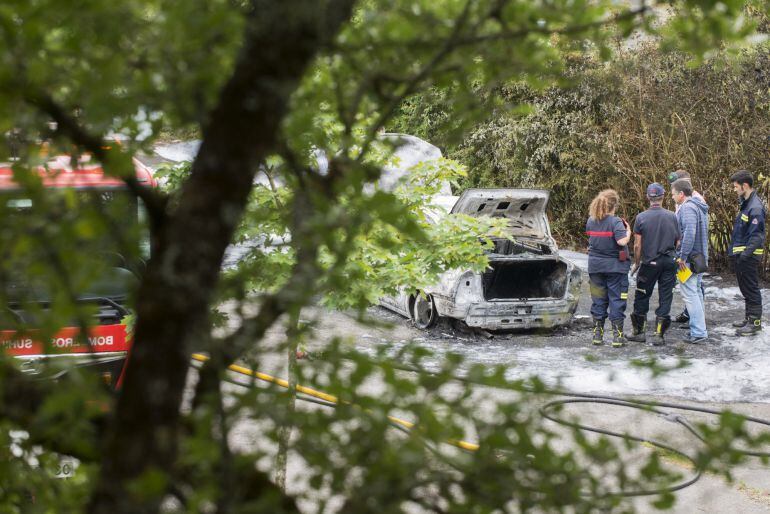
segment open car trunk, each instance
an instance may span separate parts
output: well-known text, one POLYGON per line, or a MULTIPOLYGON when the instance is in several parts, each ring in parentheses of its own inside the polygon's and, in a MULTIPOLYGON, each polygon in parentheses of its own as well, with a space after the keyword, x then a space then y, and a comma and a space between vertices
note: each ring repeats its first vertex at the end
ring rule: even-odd
POLYGON ((451 213, 456 214, 463 214, 473 217, 485 216, 495 218, 503 218, 507 220, 510 236, 520 241, 527 241, 529 245, 555 247, 555 242, 551 236, 546 214, 546 210, 549 198, 549 192, 545 190, 505 188, 487 189, 481 187, 464 190, 452 208, 451 213))
POLYGON ((483 295, 486 300, 518 299, 551 299, 564 297, 566 291, 568 278, 567 271, 567 264, 561 260, 541 259, 542 260, 496 261, 490 261, 490 269, 486 270, 482 276, 483 295))

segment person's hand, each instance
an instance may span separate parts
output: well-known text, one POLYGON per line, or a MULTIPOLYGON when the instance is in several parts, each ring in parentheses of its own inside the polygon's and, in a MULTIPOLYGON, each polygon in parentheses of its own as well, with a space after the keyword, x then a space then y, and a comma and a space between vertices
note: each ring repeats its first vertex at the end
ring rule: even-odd
POLYGON ((680 270, 683 271, 687 269, 687 266, 684 260, 680 259, 677 259, 677 262, 680 270))
POLYGON ((632 277, 637 275, 636 274, 638 273, 639 269, 639 265, 638 265, 635 263, 634 263, 631 268, 630 272, 632 277))

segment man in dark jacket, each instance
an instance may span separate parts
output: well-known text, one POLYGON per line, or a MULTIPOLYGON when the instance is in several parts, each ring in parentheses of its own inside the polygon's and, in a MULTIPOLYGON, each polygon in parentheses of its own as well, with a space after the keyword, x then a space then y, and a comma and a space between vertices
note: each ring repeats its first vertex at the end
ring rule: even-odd
POLYGON ((646 319, 649 308, 649 300, 657 283, 659 303, 656 313, 655 330, 652 341, 653 345, 658 346, 664 344, 664 335, 671 322, 670 311, 676 278, 677 265, 675 261, 677 243, 679 239, 679 230, 676 214, 662 207, 662 203, 665 192, 662 184, 654 183, 647 187, 646 194, 651 206, 636 217, 634 225, 634 255, 635 267, 638 271, 633 310, 631 317, 633 335, 627 337, 629 341, 645 342, 646 319))
POLYGON ((764 252, 766 209, 753 187, 753 178, 750 172, 741 169, 730 178, 734 188, 740 199, 740 209, 735 219, 730 254, 731 260, 734 266, 740 290, 745 300, 745 315, 743 319, 732 324, 737 328, 737 335, 742 336, 755 334, 761 330, 762 299, 758 281, 758 268, 764 252))

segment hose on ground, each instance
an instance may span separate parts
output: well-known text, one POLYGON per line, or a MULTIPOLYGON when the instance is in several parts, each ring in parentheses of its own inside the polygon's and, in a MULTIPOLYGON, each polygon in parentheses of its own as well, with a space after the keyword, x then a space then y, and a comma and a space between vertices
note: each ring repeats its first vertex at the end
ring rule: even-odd
MULTIPOLYGON (((599 404, 612 405, 642 410, 657 414, 677 423, 703 443, 708 442, 687 419, 680 415, 673 415, 660 409, 668 409, 718 415, 723 413, 717 410, 669 402, 660 402, 603 395, 596 395, 556 389, 511 388, 519 392, 563 396, 568 398, 551 401, 539 408, 540 415, 546 419, 563 426, 616 438, 647 444, 659 449, 675 454, 690 462, 695 472, 691 477, 675 485, 654 489, 610 492, 605 496, 619 496, 632 497, 658 495, 663 493, 679 491, 695 483, 701 478, 703 471, 696 460, 684 451, 660 441, 591 426, 557 417, 552 411, 567 404, 599 404)), ((336 408, 342 402, 335 396, 305 386, 295 385, 298 399, 327 407, 336 408)), ((288 389, 290 386, 288 381, 238 365, 230 365, 228 370, 288 389)), ((396 428, 409 434, 415 423, 389 415, 387 420, 396 428)), ((460 440, 450 440, 446 443, 471 452, 480 449, 478 444, 460 440)), ((436 375, 429 370, 389 362, 387 365, 403 371, 436 375)), ((487 384, 482 381, 456 375, 452 379, 487 387, 502 388, 499 384, 487 384)), ((766 458, 770 456, 770 452, 751 451, 744 449, 731 449, 741 455, 766 458)), ((770 427, 770 420, 742 415, 744 421, 770 427)), ((197 353, 192 356, 193 361, 204 363, 209 359, 206 355, 197 353)), ((385 363, 374 360, 369 361, 376 365, 385 365, 385 363)), ((438 453, 437 449, 427 445, 431 451, 438 453)), ((243 383, 233 380, 232 383, 243 386, 243 383)))

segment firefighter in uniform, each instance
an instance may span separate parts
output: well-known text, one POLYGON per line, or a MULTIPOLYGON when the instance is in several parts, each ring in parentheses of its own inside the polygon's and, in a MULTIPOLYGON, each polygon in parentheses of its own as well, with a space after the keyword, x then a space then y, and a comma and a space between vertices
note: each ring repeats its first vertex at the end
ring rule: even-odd
POLYGON ((631 236, 630 228, 626 222, 614 215, 620 199, 614 190, 609 189, 601 192, 593 200, 589 208, 590 216, 586 225, 586 233, 589 237, 588 268, 592 301, 591 312, 594 322, 592 344, 597 345, 603 344, 604 326, 608 311, 613 333, 612 347, 623 347, 626 341, 623 331, 629 284, 628 274, 630 263, 626 246, 631 236))
POLYGON ((658 183, 652 183, 647 187, 646 194, 651 207, 638 215, 634 224, 634 268, 638 271, 632 317, 633 334, 627 337, 629 341, 646 342, 646 319, 653 290, 657 283, 659 304, 655 312, 656 319, 652 345, 659 346, 665 343, 664 335, 671 322, 670 311, 676 279, 677 265, 675 261, 676 250, 679 239, 679 227, 675 213, 661 207, 666 190, 658 183))
POLYGON ((734 322, 733 326, 737 328, 737 335, 741 336, 757 334, 761 329, 762 299, 758 279, 758 268, 764 252, 766 209, 753 187, 753 177, 747 170, 741 170, 732 175, 730 179, 736 192, 740 198, 740 209, 734 223, 730 253, 740 290, 745 300, 745 316, 743 320, 734 322))

